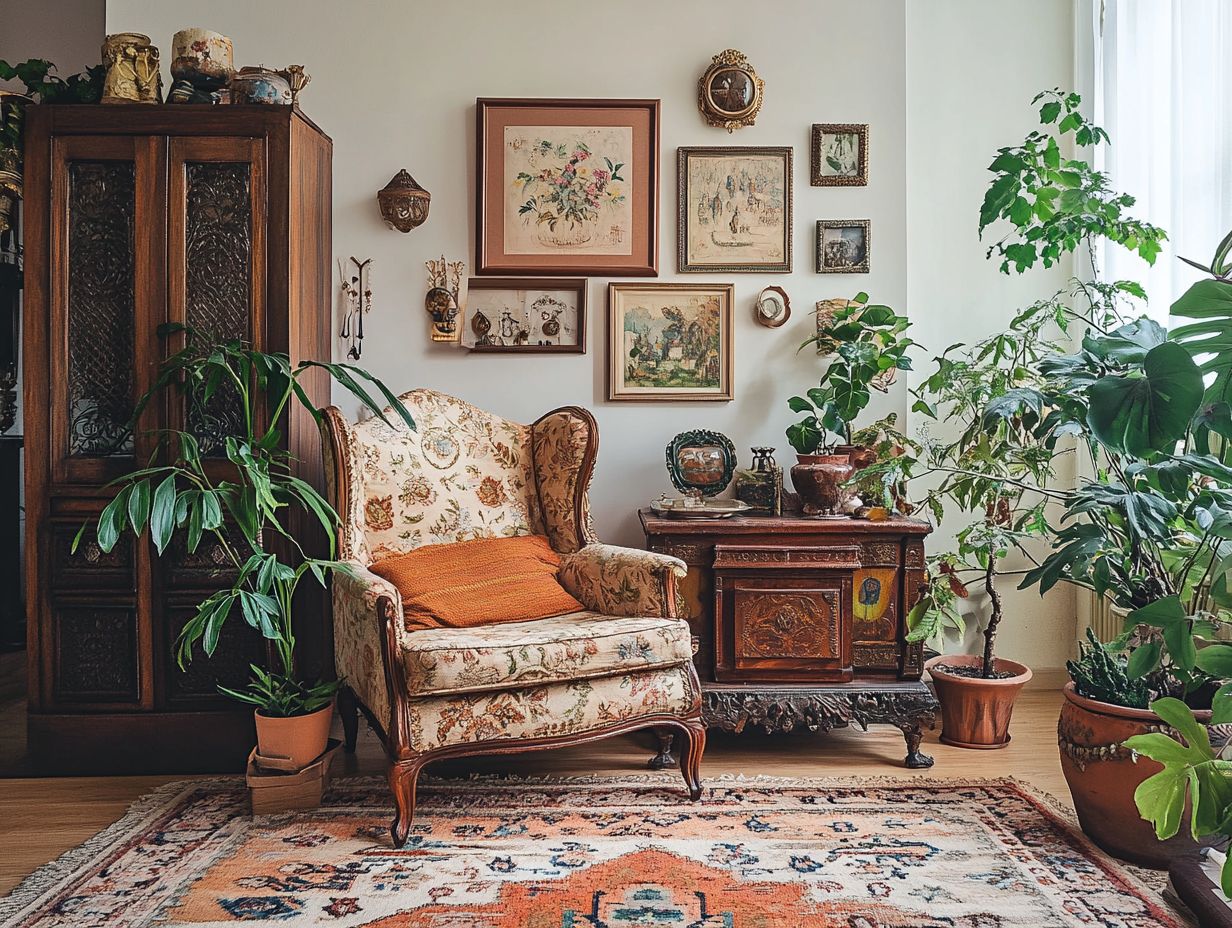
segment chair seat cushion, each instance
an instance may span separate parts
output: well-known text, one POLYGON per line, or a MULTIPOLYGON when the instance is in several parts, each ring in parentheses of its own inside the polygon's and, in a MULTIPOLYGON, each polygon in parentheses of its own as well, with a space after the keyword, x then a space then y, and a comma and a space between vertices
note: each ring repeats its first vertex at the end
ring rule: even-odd
POLYGON ((671 716, 679 719, 698 713, 700 694, 696 676, 690 665, 680 663, 669 667, 637 671, 590 680, 577 680, 489 692, 431 696, 411 699, 406 705, 411 748, 422 753, 458 744, 515 742, 533 739, 572 737, 651 717, 671 716))
POLYGON ((485 538, 456 543, 424 546, 374 563, 370 570, 390 582, 399 589, 407 631, 444 627, 459 628, 525 621, 560 615, 582 609, 583 605, 565 590, 557 579, 561 561, 544 536, 527 535, 511 537, 485 538))
POLYGON ((538 620, 481 627, 416 630, 405 635, 403 652, 409 695, 413 696, 498 690, 550 682, 583 680, 685 663, 692 659, 690 630, 684 620, 655 617, 611 617, 588 611, 577 612, 538 620))

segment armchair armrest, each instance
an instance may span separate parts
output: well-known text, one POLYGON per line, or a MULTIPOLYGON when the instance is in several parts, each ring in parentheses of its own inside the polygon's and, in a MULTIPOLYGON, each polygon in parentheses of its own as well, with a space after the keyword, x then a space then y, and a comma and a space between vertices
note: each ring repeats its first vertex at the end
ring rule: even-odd
POLYGON ((403 629, 400 596, 396 587, 354 560, 346 564, 351 572, 335 571, 332 575, 332 592, 335 664, 338 674, 385 729, 386 735, 393 737, 391 710, 395 693, 406 687, 398 657, 403 629))
POLYGON ((676 599, 677 581, 687 575, 687 567, 682 560, 661 553, 603 544, 589 544, 578 551, 564 556, 558 576, 562 586, 589 609, 608 615, 619 616, 661 616, 671 618, 677 616, 676 599))

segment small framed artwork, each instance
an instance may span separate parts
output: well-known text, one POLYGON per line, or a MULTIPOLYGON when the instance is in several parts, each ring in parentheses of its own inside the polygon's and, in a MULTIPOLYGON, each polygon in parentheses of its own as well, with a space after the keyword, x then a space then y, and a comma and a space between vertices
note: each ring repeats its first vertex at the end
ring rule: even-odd
POLYGON ((868 124, 813 124, 812 129, 811 160, 811 185, 816 186, 863 186, 868 184, 868 124))
POLYGON ((616 401, 727 401, 733 399, 733 310, 734 288, 732 284, 697 284, 610 283, 608 290, 607 345, 608 357, 608 399, 616 401))
POLYGON ((790 272, 792 268, 792 178, 793 150, 789 147, 725 147, 683 147, 678 149, 678 271, 683 272, 790 272))
POLYGON ((870 220, 818 220, 816 244, 816 273, 846 274, 853 273, 868 273, 870 266, 870 220))
POLYGON ((462 345, 472 351, 494 353, 586 353, 585 335, 587 280, 581 279, 471 278, 468 283, 464 323, 462 327, 462 345))
POLYGON ((650 276, 657 275, 659 120, 659 100, 481 99, 477 100, 476 168, 477 245, 476 260, 479 274, 650 276))

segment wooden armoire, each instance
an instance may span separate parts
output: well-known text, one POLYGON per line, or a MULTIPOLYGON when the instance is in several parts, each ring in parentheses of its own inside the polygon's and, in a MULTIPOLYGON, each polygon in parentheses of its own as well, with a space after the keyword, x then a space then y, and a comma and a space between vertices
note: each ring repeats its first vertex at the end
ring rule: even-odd
MULTIPOLYGON (((173 660, 176 635, 204 597, 227 582, 225 557, 208 539, 191 555, 178 537, 160 558, 146 536, 135 540, 129 532, 109 554, 101 551, 90 530, 74 554, 71 542, 84 521, 92 524, 112 493, 107 482, 150 460, 161 427, 188 425, 225 474, 221 442, 236 420, 238 403, 217 397, 206 411, 188 414, 172 396, 146 409, 135 433, 126 428, 136 401, 154 381, 160 361, 173 349, 155 331, 168 320, 301 359, 330 358, 331 140, 296 108, 287 106, 55 105, 28 108, 25 150, 25 250, 24 372, 29 676, 29 749, 38 767, 50 771, 239 771, 253 740, 251 711, 218 695, 215 684, 242 685, 266 652, 262 639, 234 614, 213 659, 201 655, 183 673, 173 660)), ((305 673, 331 672, 333 658, 324 597, 311 590, 297 606, 300 657, 305 673)), ((297 410, 281 428, 301 477, 323 488, 319 432, 310 414, 297 410)), ((305 384, 314 403, 329 403, 329 381, 322 375, 305 384)), ((290 528, 315 548, 321 544, 306 519, 292 518, 290 528)))

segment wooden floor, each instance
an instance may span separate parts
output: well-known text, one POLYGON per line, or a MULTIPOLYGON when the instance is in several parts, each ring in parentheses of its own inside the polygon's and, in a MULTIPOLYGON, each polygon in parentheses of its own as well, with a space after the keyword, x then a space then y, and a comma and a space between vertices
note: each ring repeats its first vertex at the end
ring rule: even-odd
MULTIPOLYGON (((803 733, 770 736, 758 731, 735 736, 712 732, 702 766, 703 778, 728 774, 794 776, 875 776, 945 778, 1017 777, 1069 803, 1056 749, 1056 724, 1061 698, 1056 690, 1035 689, 1025 691, 1015 711, 1012 742, 1005 750, 977 751, 952 748, 937 743, 936 731, 926 736, 927 749, 937 760, 932 770, 911 771, 901 767, 905 749, 900 732, 887 728, 819 734, 803 733)), ((158 784, 184 777, 148 776, 140 777, 0 779, 0 894, 7 893, 34 869, 80 843, 121 816, 132 801, 158 784)), ((649 737, 637 734, 594 745, 533 754, 449 762, 429 769, 430 776, 459 776, 474 772, 575 775, 641 773, 651 752, 649 737)), ((343 774, 383 774, 383 759, 377 739, 364 729, 356 756, 346 758, 343 774)))

